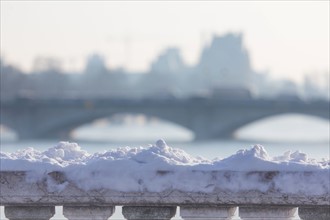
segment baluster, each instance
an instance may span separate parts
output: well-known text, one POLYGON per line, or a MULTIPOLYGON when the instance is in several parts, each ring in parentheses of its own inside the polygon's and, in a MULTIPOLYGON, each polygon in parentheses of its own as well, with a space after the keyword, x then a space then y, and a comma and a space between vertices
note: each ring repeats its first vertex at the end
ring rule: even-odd
POLYGON ((6 206, 5 209, 5 216, 10 220, 48 220, 55 215, 55 206, 6 206))
POLYGON ((115 206, 64 206, 63 209, 63 214, 67 219, 72 220, 107 220, 111 217, 115 210, 115 206))
POLYGON ((205 220, 210 219, 227 220, 231 220, 234 215, 237 208, 232 206, 183 206, 181 207, 180 208, 180 216, 185 220, 205 220))
POLYGON ((330 206, 302 206, 304 207, 299 207, 298 212, 299 217, 303 220, 329 220, 330 218, 330 206))
POLYGON ((124 206, 122 210, 122 213, 124 217, 128 220, 169 220, 173 217, 175 216, 176 211, 176 207, 174 206, 124 206))
POLYGON ((297 209, 296 207, 286 206, 244 206, 239 208, 239 215, 242 220, 289 220, 293 219, 297 209))

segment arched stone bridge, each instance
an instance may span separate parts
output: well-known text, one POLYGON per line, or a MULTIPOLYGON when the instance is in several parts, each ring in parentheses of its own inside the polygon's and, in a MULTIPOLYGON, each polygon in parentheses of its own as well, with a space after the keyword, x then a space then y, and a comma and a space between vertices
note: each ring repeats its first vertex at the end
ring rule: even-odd
POLYGON ((230 138, 234 131, 243 126, 257 120, 271 116, 288 113, 297 113, 321 117, 330 120, 329 102, 325 101, 306 102, 302 101, 268 100, 230 100, 208 99, 183 99, 153 100, 129 100, 119 99, 69 100, 65 99, 47 100, 19 99, 12 101, 1 101, 1 123, 15 131, 21 139, 25 139, 59 137, 63 138, 68 137, 71 131, 77 127, 90 122, 96 119, 107 117, 119 113, 133 113, 144 114, 148 116, 153 116, 170 121, 187 128, 194 132, 197 139, 220 138, 230 138))

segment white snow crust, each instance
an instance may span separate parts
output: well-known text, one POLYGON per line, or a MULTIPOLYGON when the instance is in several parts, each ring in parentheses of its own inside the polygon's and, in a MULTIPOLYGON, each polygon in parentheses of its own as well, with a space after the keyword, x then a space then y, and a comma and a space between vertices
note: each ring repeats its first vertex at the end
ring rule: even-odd
MULTIPOLYGON (((282 192, 291 193, 320 194, 329 194, 330 182, 330 160, 317 161, 298 151, 293 153, 287 152, 280 156, 271 157, 262 145, 256 145, 248 149, 239 150, 236 154, 224 159, 209 160, 204 158, 191 156, 182 150, 170 147, 162 140, 158 140, 155 144, 145 148, 141 147, 136 148, 124 147, 100 153, 90 154, 83 150, 77 143, 60 142, 55 146, 43 152, 29 148, 12 153, 0 152, 1 164, 0 171, 29 171, 29 181, 38 181, 47 173, 54 171, 63 171, 69 179, 82 189, 86 190, 99 189, 108 189, 126 192, 135 191, 143 191, 158 192, 171 189, 189 191, 211 192, 219 187, 233 191, 257 189, 266 192, 270 186, 260 183, 255 179, 244 179, 245 175, 237 175, 233 181, 225 182, 210 180, 207 175, 207 171, 276 171, 280 172, 275 182, 275 187, 282 192), (313 172, 311 179, 306 180, 305 176, 293 175, 289 176, 284 172, 298 172, 313 172)), ((50 187, 53 191, 65 189, 67 183, 52 186, 50 182, 50 187)))

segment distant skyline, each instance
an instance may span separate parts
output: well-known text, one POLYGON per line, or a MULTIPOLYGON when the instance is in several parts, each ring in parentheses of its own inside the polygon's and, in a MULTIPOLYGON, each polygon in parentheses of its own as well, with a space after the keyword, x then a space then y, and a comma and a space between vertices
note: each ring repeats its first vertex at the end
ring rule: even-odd
POLYGON ((184 60, 189 66, 197 63, 200 57, 201 49, 210 43, 213 35, 222 35, 230 32, 243 34, 244 45, 248 50, 250 55, 252 68, 259 71, 268 70, 273 78, 287 78, 297 80, 302 80, 305 73, 329 71, 329 1, 218 1, 201 2, 197 1, 160 1, 154 2, 146 1, 14 1, 1 0, 1 57, 7 62, 18 66, 25 71, 31 71, 34 60, 38 57, 55 57, 63 62, 63 68, 68 71, 80 71, 84 66, 88 55, 95 53, 103 55, 109 68, 116 68, 123 67, 131 71, 147 71, 152 63, 162 51, 170 47, 179 47, 184 60))

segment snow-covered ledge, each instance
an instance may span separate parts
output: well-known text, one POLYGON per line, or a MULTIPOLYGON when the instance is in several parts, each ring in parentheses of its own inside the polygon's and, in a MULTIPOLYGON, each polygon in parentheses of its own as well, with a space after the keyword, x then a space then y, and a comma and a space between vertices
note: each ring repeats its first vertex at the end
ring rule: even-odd
MULTIPOLYGON (((170 219, 175 215, 176 207, 181 206, 181 215, 183 219, 230 219, 238 206, 241 219, 292 219, 298 206, 301 219, 329 219, 330 203, 330 194, 311 195, 298 193, 283 193, 272 187, 267 190, 247 190, 231 191, 220 187, 210 192, 193 192, 170 189, 160 192, 139 191, 135 192, 122 192, 106 189, 90 190, 86 191, 81 189, 73 182, 67 179, 64 173, 58 172, 48 173, 46 178, 36 183, 27 182, 28 172, 2 171, 0 175, 1 189, 1 205, 5 206, 5 214, 10 219, 25 219, 29 216, 33 219, 50 219, 54 213, 54 206, 63 206, 63 215, 69 219, 107 219, 113 214, 115 206, 124 206, 123 215, 128 219, 170 219), (54 184, 60 185, 66 183, 64 188, 58 191, 54 191, 54 184)), ((218 181, 224 184, 246 179, 242 184, 249 184, 249 178, 256 184, 266 187, 274 185, 277 178, 292 179, 297 178, 301 181, 311 182, 309 178, 317 178, 318 172, 243 172, 221 171, 196 171, 191 175, 197 178, 204 178, 209 180, 211 184, 218 181)), ((169 172, 161 171, 162 176, 173 175, 169 172)), ((328 187, 321 184, 314 187, 328 187)))
POLYGON ((249 150, 243 150, 226 159, 209 161, 201 158, 195 158, 178 149, 169 148, 163 141, 158 141, 155 145, 148 148, 126 148, 90 155, 80 149, 77 144, 62 143, 44 152, 40 152, 30 149, 10 154, 1 152, 0 190, 1 188, 0 205, 5 207, 5 216, 11 220, 28 219, 43 220, 50 219, 55 213, 54 206, 63 206, 63 214, 68 220, 97 219, 109 219, 115 210, 115 206, 123 206, 123 214, 126 219, 170 219, 175 215, 177 207, 180 207, 180 215, 184 220, 193 219, 231 219, 238 208, 241 219, 292 219, 297 209, 301 219, 307 220, 311 219, 324 220, 330 218, 330 184, 329 161, 317 162, 309 159, 302 153, 287 153, 280 157, 270 158, 262 146, 255 146, 249 150))

